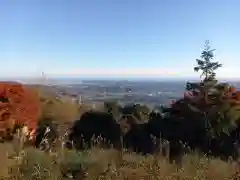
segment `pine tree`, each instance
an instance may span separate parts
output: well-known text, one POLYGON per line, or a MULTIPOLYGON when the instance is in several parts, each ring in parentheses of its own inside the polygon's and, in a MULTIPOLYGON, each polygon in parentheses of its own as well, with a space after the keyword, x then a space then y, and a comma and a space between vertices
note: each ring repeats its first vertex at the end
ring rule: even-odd
POLYGON ((223 65, 216 61, 212 61, 214 57, 213 51, 214 53, 215 49, 210 49, 209 41, 205 41, 205 48, 201 55, 201 59, 197 59, 197 65, 193 70, 197 72, 201 71, 200 82, 194 83, 187 82, 186 90, 194 92, 196 96, 191 100, 196 103, 189 103, 192 110, 196 112, 201 112, 205 114, 205 121, 206 127, 208 127, 211 132, 211 135, 216 137, 223 133, 229 133, 232 129, 236 127, 236 123, 240 118, 240 107, 239 103, 234 103, 234 98, 233 100, 231 93, 228 97, 230 85, 227 83, 218 83, 216 77, 216 73, 215 71, 223 65))
POLYGON ((201 80, 200 83, 193 83, 187 82, 186 90, 195 92, 193 93, 199 95, 199 98, 203 98, 204 99, 204 103, 208 104, 208 97, 209 91, 211 91, 218 82, 216 78, 216 74, 215 71, 223 65, 216 61, 214 62, 212 61, 214 57, 213 51, 215 51, 215 49, 211 49, 209 43, 209 41, 206 41, 205 44, 205 48, 201 54, 201 59, 196 59, 197 63, 197 65, 198 66, 194 67, 194 71, 197 72, 201 71, 201 75, 200 76, 201 80))
POLYGON ((209 41, 206 41, 205 44, 205 48, 202 53, 201 55, 201 59, 196 59, 197 63, 197 65, 198 66, 194 67, 194 71, 198 72, 201 71, 202 71, 201 76, 199 77, 204 77, 203 81, 205 82, 208 81, 216 80, 216 75, 215 71, 223 65, 216 61, 217 62, 212 62, 212 61, 214 57, 213 51, 214 53, 215 49, 211 49, 210 44, 209 46, 209 41))

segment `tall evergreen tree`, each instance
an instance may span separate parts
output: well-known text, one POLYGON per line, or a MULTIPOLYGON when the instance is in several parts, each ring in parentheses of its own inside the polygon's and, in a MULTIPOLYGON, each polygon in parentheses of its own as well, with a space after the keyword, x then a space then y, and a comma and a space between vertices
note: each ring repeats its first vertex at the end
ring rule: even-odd
POLYGON ((197 72, 201 71, 201 75, 200 76, 201 80, 200 83, 187 83, 186 90, 196 92, 193 94, 198 94, 199 96, 197 97, 203 98, 205 103, 208 103, 208 94, 211 89, 217 84, 216 76, 216 72, 215 71, 223 65, 216 61, 212 61, 214 57, 213 51, 215 51, 215 49, 211 49, 210 44, 209 46, 209 41, 206 41, 205 44, 205 48, 201 54, 201 59, 196 59, 197 63, 197 65, 198 66, 194 67, 194 71, 197 72))
POLYGON ((211 135, 217 136, 223 133, 229 133, 232 128, 236 127, 236 122, 240 117, 240 105, 237 103, 231 103, 232 98, 231 96, 226 98, 224 94, 228 93, 230 87, 228 83, 218 83, 216 77, 216 73, 215 71, 223 65, 216 61, 211 61, 215 58, 213 52, 216 50, 210 48, 209 41, 205 41, 205 48, 201 55, 201 59, 197 59, 197 65, 193 70, 197 72, 201 71, 200 82, 194 83, 187 82, 186 90, 190 91, 195 92, 196 96, 192 99, 195 103, 193 107, 192 102, 190 106, 192 110, 205 113, 205 123, 211 132, 211 135))
POLYGON ((212 61, 214 57, 213 51, 214 53, 215 49, 211 49, 208 39, 205 43, 205 48, 201 54, 201 59, 196 59, 197 63, 197 65, 198 66, 194 67, 194 71, 198 72, 202 70, 201 77, 204 77, 203 81, 209 81, 214 80, 216 79, 216 75, 215 71, 223 65, 216 61, 214 62, 212 61))

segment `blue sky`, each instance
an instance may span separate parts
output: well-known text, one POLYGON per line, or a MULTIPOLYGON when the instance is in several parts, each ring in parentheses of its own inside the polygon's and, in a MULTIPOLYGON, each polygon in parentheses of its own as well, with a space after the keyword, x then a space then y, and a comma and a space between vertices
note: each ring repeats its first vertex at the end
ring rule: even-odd
POLYGON ((198 77, 193 71, 195 59, 199 57, 205 41, 209 39, 212 43, 212 47, 217 49, 215 58, 225 65, 218 73, 219 77, 240 77, 238 70, 240 66, 240 14, 239 10, 240 0, 113 0, 1 0, 0 5, 0 21, 1 25, 0 38, 0 52, 1 68, 0 77, 15 76, 39 76, 42 71, 51 76, 82 76, 109 77, 113 76, 162 77, 198 77))

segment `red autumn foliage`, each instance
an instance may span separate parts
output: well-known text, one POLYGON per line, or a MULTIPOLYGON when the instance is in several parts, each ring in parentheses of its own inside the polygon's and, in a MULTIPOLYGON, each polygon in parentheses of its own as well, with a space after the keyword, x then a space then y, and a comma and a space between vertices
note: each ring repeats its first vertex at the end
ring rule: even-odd
POLYGON ((229 87, 229 92, 233 93, 237 91, 235 87, 234 86, 230 86, 232 87, 229 87))
POLYGON ((38 120, 41 114, 40 102, 39 102, 38 98, 29 88, 25 87, 21 84, 16 82, 0 82, 0 131, 4 131, 8 128, 12 129, 14 125, 19 124, 19 125, 23 124, 27 125, 29 129, 36 129, 38 120))
POLYGON ((238 101, 240 101, 240 91, 235 91, 237 92, 232 93, 232 98, 238 101))
POLYGON ((238 90, 233 86, 231 86, 231 88, 230 86, 225 94, 224 92, 225 97, 227 97, 229 102, 235 104, 240 104, 240 91, 236 91, 238 90))

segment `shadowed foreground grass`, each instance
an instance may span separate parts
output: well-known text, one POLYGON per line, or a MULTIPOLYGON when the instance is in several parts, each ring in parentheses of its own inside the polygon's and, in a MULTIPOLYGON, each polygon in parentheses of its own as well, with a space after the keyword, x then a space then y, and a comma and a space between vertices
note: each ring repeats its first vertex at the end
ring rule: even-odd
POLYGON ((217 159, 208 159, 204 157, 199 157, 196 155, 188 155, 184 157, 183 169, 177 171, 177 169, 174 165, 170 165, 165 158, 150 156, 146 157, 127 152, 125 152, 121 155, 114 150, 105 150, 97 148, 82 152, 79 152, 59 149, 56 153, 46 153, 30 147, 23 149, 19 158, 8 158, 7 155, 14 155, 13 144, 0 144, 1 162, 0 164, 1 174, 2 179, 36 180, 46 180, 69 179, 68 172, 69 169, 78 171, 76 172, 77 179, 90 179, 88 180, 97 179, 124 179, 135 180, 148 179, 146 180, 155 179, 167 179, 171 180, 180 179, 197 179, 202 180, 207 179, 211 180, 216 179, 216 180, 237 179, 236 171, 237 165, 230 162, 227 163, 217 159), (9 173, 7 171, 9 167, 9 173), (65 179, 63 176, 65 174, 65 179))

